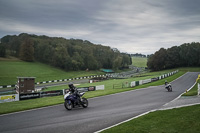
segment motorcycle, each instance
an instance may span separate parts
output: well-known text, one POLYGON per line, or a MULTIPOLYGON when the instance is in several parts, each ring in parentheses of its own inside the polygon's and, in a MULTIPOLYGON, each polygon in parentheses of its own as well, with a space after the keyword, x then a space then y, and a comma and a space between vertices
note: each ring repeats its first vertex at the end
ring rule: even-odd
POLYGON ((165 89, 169 90, 168 91, 168 92, 172 92, 172 88, 171 83, 170 85, 167 81, 165 84, 165 89))
POLYGON ((64 105, 67 110, 72 110, 72 108, 83 106, 81 107, 86 108, 88 107, 88 100, 86 98, 82 98, 82 97, 85 93, 86 92, 81 92, 80 94, 80 98, 78 98, 75 94, 70 92, 69 90, 65 95, 64 98, 65 100, 64 105))

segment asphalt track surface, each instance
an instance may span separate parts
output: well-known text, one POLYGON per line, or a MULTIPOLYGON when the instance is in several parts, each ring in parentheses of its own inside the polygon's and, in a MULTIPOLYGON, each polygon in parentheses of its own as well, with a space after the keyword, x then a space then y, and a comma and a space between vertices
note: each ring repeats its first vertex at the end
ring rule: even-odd
POLYGON ((168 92, 164 88, 164 86, 151 87, 138 90, 131 91, 95 98, 89 99, 89 107, 85 109, 81 108, 77 108, 70 111, 68 111, 65 109, 63 104, 39 109, 22 112, 5 115, 0 115, 0 132, 3 133, 39 133, 37 132, 44 133, 91 133, 102 129, 136 116, 145 112, 162 107, 165 104, 171 101, 177 97, 187 89, 188 89, 194 84, 199 73, 193 72, 188 72, 183 76, 176 80, 171 83, 173 88, 173 92, 168 92))

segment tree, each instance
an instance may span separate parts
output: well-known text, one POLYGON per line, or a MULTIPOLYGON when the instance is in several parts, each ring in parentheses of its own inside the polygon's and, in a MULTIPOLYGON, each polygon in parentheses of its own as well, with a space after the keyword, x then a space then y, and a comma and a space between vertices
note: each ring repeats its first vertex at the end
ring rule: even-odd
POLYGON ((34 60, 57 67, 58 67, 67 71, 70 70, 86 70, 87 68, 91 70, 97 70, 100 68, 110 68, 108 69, 116 68, 116 69, 127 66, 131 62, 131 58, 125 54, 120 53, 117 49, 106 46, 98 45, 92 43, 88 41, 84 41, 80 39, 66 39, 58 37, 39 36, 35 35, 31 35, 24 33, 18 35, 10 36, 6 36, 2 38, 2 42, 5 44, 6 52, 10 55, 14 56, 26 61, 32 61, 34 60))
POLYGON ((175 46, 173 47, 172 47, 168 49, 167 50, 167 55, 166 64, 166 68, 173 68, 181 66, 180 65, 180 56, 179 51, 180 53, 180 48, 176 46, 175 46))
POLYGON ((193 43, 187 43, 183 44, 180 46, 175 46, 170 48, 166 50, 162 48, 153 55, 148 58, 147 67, 153 70, 161 70, 169 68, 182 67, 200 66, 200 43, 196 42, 191 42, 193 43))
POLYGON ((121 54, 123 55, 122 60, 122 67, 126 67, 125 68, 129 66, 130 64, 131 66, 132 60, 130 60, 130 55, 126 54, 121 54))
POLYGON ((84 67, 84 63, 83 58, 78 54, 80 53, 76 52, 73 54, 72 60, 72 64, 74 64, 73 68, 74 70, 78 70, 82 69, 83 71, 84 67))
POLYGON ((118 69, 119 67, 120 65, 121 67, 122 61, 122 56, 121 58, 120 56, 116 58, 113 63, 113 67, 114 69, 118 69))
POLYGON ((1 45, 0 46, 0 57, 6 57, 6 50, 5 46, 1 45))
POLYGON ((166 63, 165 65, 166 61, 167 53, 166 49, 162 48, 157 52, 155 53, 154 62, 155 63, 154 66, 155 70, 162 70, 166 68, 166 63))
POLYGON ((150 54, 152 55, 148 55, 147 63, 147 67, 152 70, 154 70, 154 66, 153 62, 154 64, 153 60, 154 54, 150 54))
MULTIPOLYGON (((65 63, 67 62, 69 63, 68 61, 67 61, 69 58, 69 54, 68 56, 67 48, 63 45, 65 44, 59 44, 55 49, 52 61, 52 64, 57 67, 67 70, 69 70, 73 68, 69 68, 69 66, 65 63)), ((70 63, 70 64, 72 63, 70 62, 70 63)))
POLYGON ((20 56, 19 56, 21 60, 27 61, 30 62, 34 61, 34 52, 33 41, 29 38, 27 36, 27 39, 26 37, 20 46, 20 56))

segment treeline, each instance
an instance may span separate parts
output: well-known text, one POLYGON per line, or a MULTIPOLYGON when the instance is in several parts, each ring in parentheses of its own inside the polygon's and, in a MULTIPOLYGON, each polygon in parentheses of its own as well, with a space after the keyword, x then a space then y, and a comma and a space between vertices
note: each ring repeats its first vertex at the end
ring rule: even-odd
POLYGON ((125 53, 121 53, 116 49, 111 48, 107 46, 96 45, 86 40, 76 39, 69 39, 54 37, 43 36, 31 35, 24 33, 17 36, 15 35, 12 36, 8 35, 1 38, 0 49, 0 57, 10 56, 14 56, 19 58, 22 60, 31 62, 33 61, 37 61, 48 64, 53 66, 58 67, 67 71, 72 70, 87 70, 85 69, 93 70, 97 70, 101 68, 117 69, 127 67, 132 63, 129 55, 125 53))
POLYGON ((183 44, 180 46, 174 46, 170 48, 166 49, 162 48, 158 51, 153 54, 154 55, 149 56, 147 64, 148 68, 155 71, 160 70, 173 68, 180 67, 199 67, 200 65, 200 43, 198 42, 194 42, 190 43, 187 43, 183 44))

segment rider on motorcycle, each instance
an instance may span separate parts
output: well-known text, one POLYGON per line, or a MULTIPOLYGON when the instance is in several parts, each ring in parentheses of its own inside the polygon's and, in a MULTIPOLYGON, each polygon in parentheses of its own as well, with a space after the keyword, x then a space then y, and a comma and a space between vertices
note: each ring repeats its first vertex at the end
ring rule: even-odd
POLYGON ((165 82, 165 87, 168 91, 172 91, 172 88, 171 84, 166 81, 165 82))
POLYGON ((69 91, 77 97, 79 103, 81 101, 80 96, 80 95, 77 89, 73 84, 74 83, 70 83, 68 84, 69 88, 69 91))

